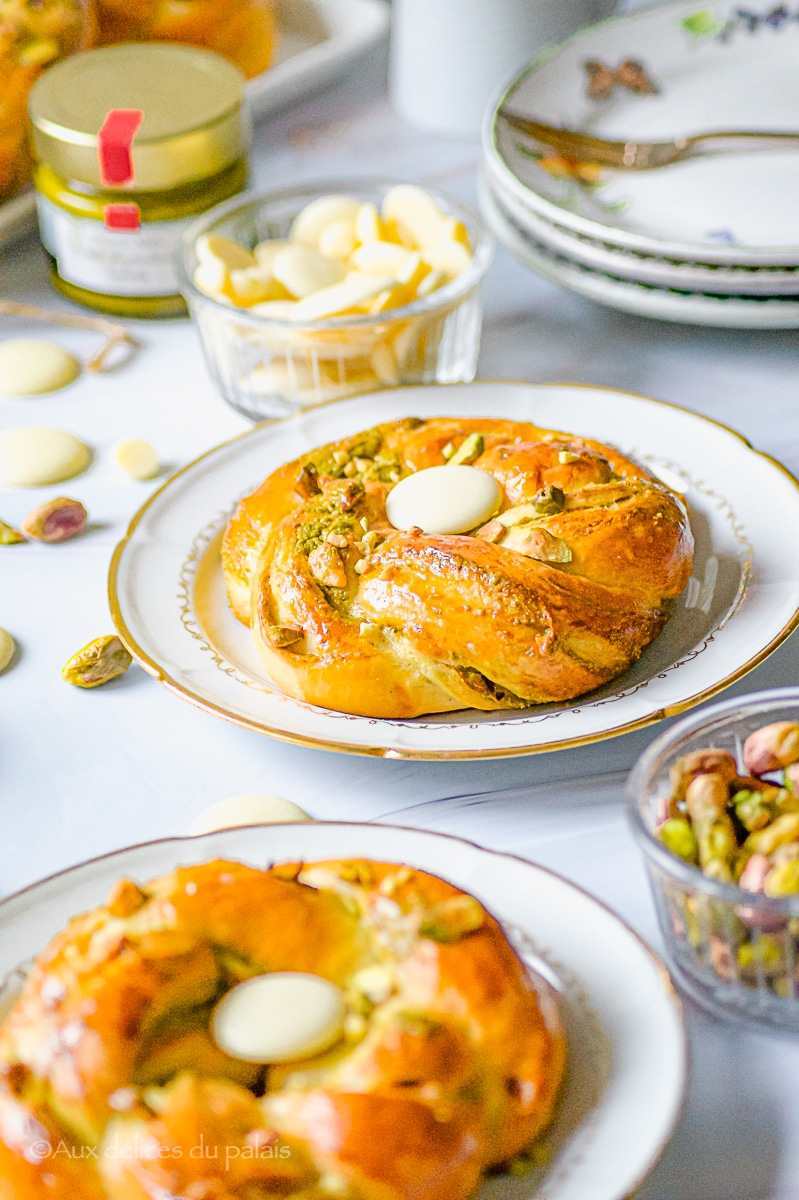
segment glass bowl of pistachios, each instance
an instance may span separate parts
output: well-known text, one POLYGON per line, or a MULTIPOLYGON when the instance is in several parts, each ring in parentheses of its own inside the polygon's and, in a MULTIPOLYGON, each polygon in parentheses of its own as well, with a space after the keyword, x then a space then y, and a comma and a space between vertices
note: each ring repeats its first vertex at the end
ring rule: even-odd
POLYGON ((644 853, 659 921, 675 978, 686 993, 715 1015, 755 1022, 799 1034, 799 687, 766 691, 714 704, 679 722, 653 742, 635 766, 628 783, 629 811, 635 836, 644 853))
POLYGON ((184 234, 180 286, 199 333, 209 371, 223 397, 242 414, 256 420, 285 416, 298 409, 402 384, 465 382, 475 377, 482 319, 479 285, 493 256, 493 242, 478 217, 468 208, 440 193, 411 183, 356 178, 319 183, 258 195, 243 195, 208 212, 184 234))

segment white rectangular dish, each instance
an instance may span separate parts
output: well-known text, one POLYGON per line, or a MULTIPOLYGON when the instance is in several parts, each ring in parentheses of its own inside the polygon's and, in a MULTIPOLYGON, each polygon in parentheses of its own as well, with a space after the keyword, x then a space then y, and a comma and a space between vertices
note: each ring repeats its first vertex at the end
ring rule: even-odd
POLYGON ((323 87, 341 75, 353 60, 387 36, 391 11, 385 0, 279 0, 278 7, 281 31, 281 41, 274 66, 249 82, 247 88, 253 115, 258 119, 278 111, 297 99, 323 87))
MULTIPOLYGON (((252 113, 256 120, 274 114, 292 103, 326 86, 345 72, 352 62, 387 36, 391 11, 385 0, 278 0, 281 40, 274 66, 248 82, 246 88, 252 113)), ((35 204, 32 192, 28 192, 0 206, 0 246, 11 244, 30 233, 36 226, 35 204)))

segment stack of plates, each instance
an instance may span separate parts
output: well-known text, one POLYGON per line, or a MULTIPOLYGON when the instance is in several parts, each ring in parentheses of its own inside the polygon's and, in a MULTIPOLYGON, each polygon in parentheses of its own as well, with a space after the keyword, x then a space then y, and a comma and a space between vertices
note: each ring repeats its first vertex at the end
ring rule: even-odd
POLYGON ((758 328, 799 327, 799 148, 718 151, 658 170, 640 172, 585 168, 546 151, 496 117, 501 106, 542 122, 616 140, 658 140, 714 130, 799 131, 799 2, 717 0, 711 5, 680 0, 593 27, 539 58, 513 81, 486 121, 481 203, 491 228, 521 261, 546 277, 588 297, 627 311, 686 323, 758 328), (603 98, 589 98, 587 64, 601 63, 615 74, 624 62, 639 64, 654 90, 632 90, 605 74, 613 89, 603 98))

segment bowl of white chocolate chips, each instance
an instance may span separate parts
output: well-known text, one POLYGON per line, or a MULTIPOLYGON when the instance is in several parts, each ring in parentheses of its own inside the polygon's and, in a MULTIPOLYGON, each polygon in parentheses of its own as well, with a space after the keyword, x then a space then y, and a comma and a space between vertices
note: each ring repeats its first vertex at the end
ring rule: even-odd
POLYGON ((365 180, 309 185, 256 197, 240 197, 207 213, 185 234, 181 285, 199 332, 209 370, 224 398, 242 414, 257 420, 283 416, 297 409, 401 384, 469 381, 475 376, 482 316, 478 286, 492 258, 493 245, 478 217, 465 207, 440 194, 415 185, 365 180))
POLYGON ((754 1021, 799 1033, 799 687, 761 692, 711 705, 672 726, 646 749, 629 778, 628 793, 633 832, 644 852, 661 929, 676 980, 691 997, 717 1015, 754 1021))

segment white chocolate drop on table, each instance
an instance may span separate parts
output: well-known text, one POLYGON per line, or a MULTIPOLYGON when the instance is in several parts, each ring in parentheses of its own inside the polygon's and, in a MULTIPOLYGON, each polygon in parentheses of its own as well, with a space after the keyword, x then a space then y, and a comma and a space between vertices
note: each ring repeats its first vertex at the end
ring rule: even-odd
MULTIPOLYGON (((293 747, 236 729, 181 702, 136 667, 110 686, 87 692, 61 683, 60 666, 79 647, 112 629, 106 598, 107 563, 133 512, 160 481, 128 481, 109 458, 111 446, 123 438, 150 441, 166 469, 175 468, 248 426, 216 396, 189 322, 131 323, 143 346, 135 361, 114 375, 84 377, 61 395, 0 402, 0 429, 35 423, 69 429, 96 449, 95 464, 67 487, 90 511, 89 533, 64 547, 0 547, 0 623, 19 643, 15 661, 0 678, 0 893, 6 894, 67 865, 129 844, 186 831, 203 807, 237 793, 266 792, 288 797, 317 818, 385 821, 444 830, 542 862, 599 896, 658 948, 655 918, 640 857, 627 830, 622 805, 623 773, 656 732, 654 728, 591 747, 526 759, 428 764, 358 758, 293 747), (563 783, 581 776, 589 786, 563 783)), ((604 309, 534 277, 501 250, 486 280, 481 376, 590 382, 660 397, 726 422, 799 473, 798 334, 676 327, 604 309)), ((799 1200, 799 1043, 717 1022, 686 1005, 694 1068, 684 1116, 663 1159, 640 1193, 644 1200, 799 1200)), ((429 184, 474 204, 478 144, 418 133, 393 114, 385 97, 384 59, 378 55, 363 62, 342 85, 257 128, 253 184, 262 189, 369 172, 429 184)), ((9 299, 70 309, 48 286, 45 256, 33 241, 0 256, 0 294, 9 299)), ((739 692, 799 681, 799 642, 795 638, 732 690, 739 692)), ((96 346, 95 336, 0 320, 2 337, 51 337, 84 359, 96 346)), ((0 518, 18 527, 25 512, 53 495, 52 489, 0 489, 0 518)))

